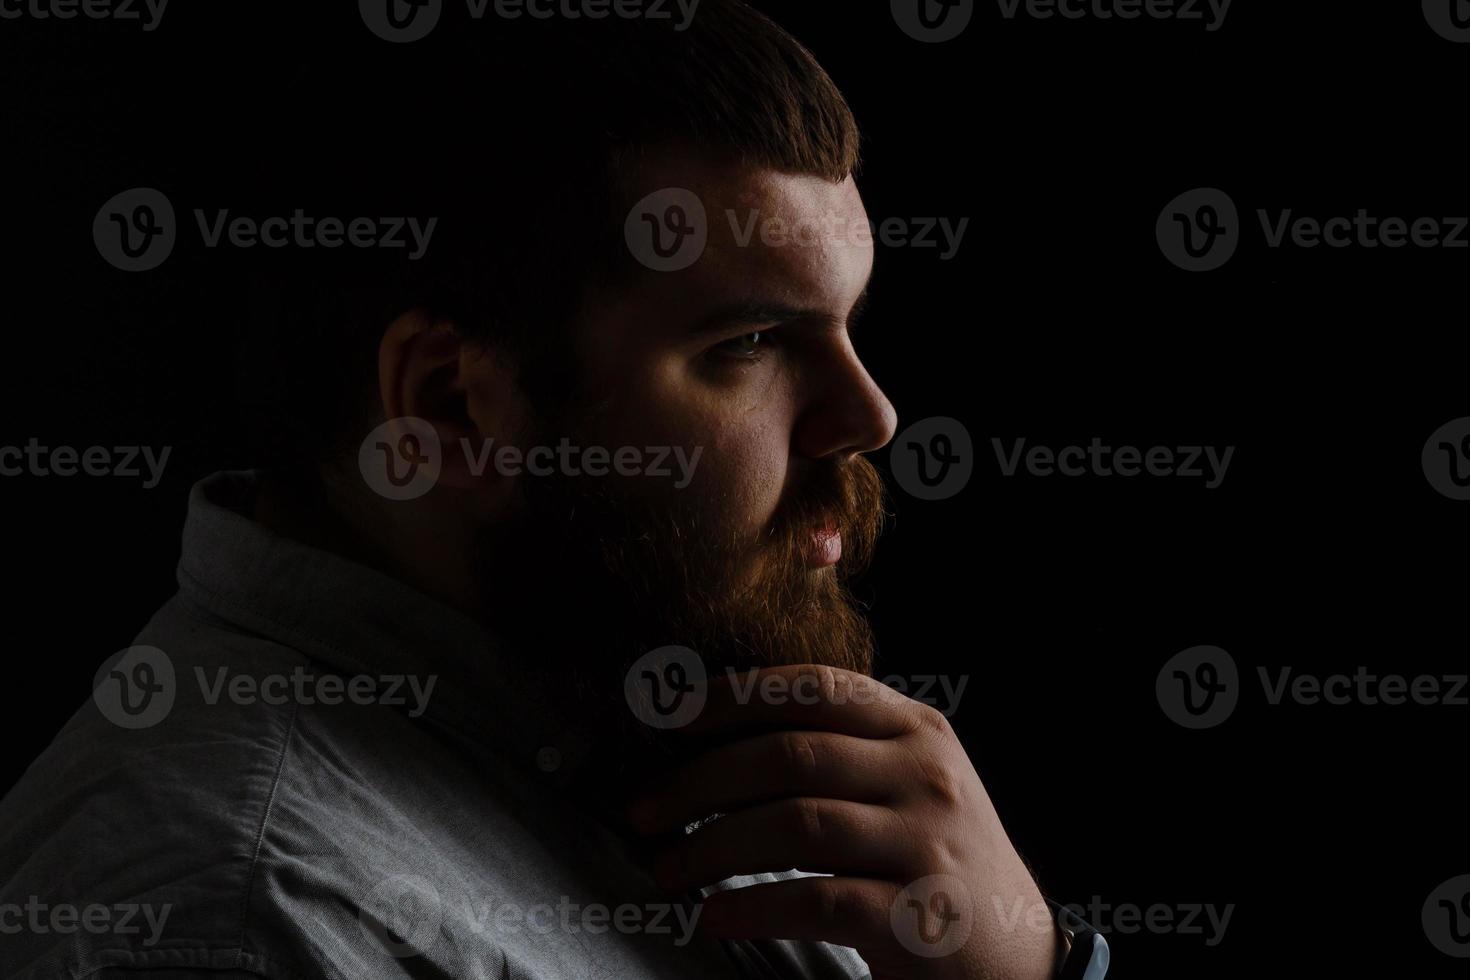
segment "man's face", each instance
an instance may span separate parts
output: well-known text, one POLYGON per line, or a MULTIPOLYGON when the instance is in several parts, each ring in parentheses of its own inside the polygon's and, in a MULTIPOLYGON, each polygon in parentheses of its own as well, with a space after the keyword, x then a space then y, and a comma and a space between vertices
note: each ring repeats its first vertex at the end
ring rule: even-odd
POLYGON ((586 387, 601 403, 600 434, 606 441, 703 447, 700 495, 719 499, 731 526, 752 538, 771 522, 784 495, 798 489, 813 471, 883 447, 893 435, 894 410, 859 361, 847 332, 849 318, 866 288, 873 264, 873 244, 852 230, 867 227, 867 215, 851 178, 836 185, 820 178, 702 165, 688 158, 665 158, 640 175, 643 188, 684 187, 698 195, 705 207, 709 235, 705 253, 689 268, 675 272, 643 271, 629 288, 592 304, 580 328, 586 387))
POLYGON ((821 178, 709 165, 691 157, 667 155, 638 175, 642 192, 677 186, 697 193, 708 217, 708 245, 699 260, 679 272, 640 271, 631 281, 591 298, 571 343, 578 366, 577 392, 529 435, 552 444, 565 436, 576 446, 637 447, 648 465, 650 447, 672 447, 694 462, 692 479, 672 454, 664 463, 669 475, 524 477, 524 509, 486 534, 486 601, 501 619, 540 616, 531 629, 541 644, 620 649, 619 665, 655 647, 676 643, 694 648, 712 669, 814 661, 868 671, 873 639, 843 583, 867 563, 881 522, 883 484, 862 454, 883 447, 894 435, 894 409, 859 362, 848 333, 849 320, 865 291, 874 259, 865 210, 851 178, 837 185, 821 178))

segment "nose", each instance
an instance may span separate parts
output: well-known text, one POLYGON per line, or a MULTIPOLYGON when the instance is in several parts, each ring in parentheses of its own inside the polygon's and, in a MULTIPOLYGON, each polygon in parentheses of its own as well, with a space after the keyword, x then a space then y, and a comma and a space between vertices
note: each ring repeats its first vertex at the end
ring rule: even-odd
POLYGON ((844 460, 856 454, 876 451, 891 441, 896 431, 897 419, 896 410, 865 368, 847 337, 842 336, 840 346, 819 366, 814 364, 807 378, 809 395, 793 435, 793 449, 798 455, 813 459, 832 458, 844 460))

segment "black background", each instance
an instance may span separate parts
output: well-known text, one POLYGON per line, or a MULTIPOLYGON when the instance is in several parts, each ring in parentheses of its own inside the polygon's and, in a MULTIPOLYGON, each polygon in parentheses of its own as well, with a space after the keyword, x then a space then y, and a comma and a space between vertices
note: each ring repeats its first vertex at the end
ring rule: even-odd
MULTIPOLYGON (((969 676, 954 720, 1014 839, 1050 894, 1065 902, 1236 906, 1222 942, 1207 947, 1204 935, 1110 933, 1117 977, 1367 975, 1449 977, 1465 968, 1427 943, 1419 910, 1433 887, 1470 869, 1463 804, 1468 707, 1267 705, 1254 671, 1465 673, 1467 505, 1436 493, 1419 465, 1430 432, 1469 411, 1463 305, 1470 250, 1266 248, 1254 210, 1434 218, 1466 214, 1463 90, 1470 50, 1436 36, 1417 5, 1237 3, 1218 32, 1199 22, 1006 19, 989 3, 957 40, 921 45, 897 28, 887 3, 761 4, 814 51, 848 97, 866 134, 862 189, 870 216, 970 218, 958 256, 941 262, 936 249, 882 247, 858 349, 906 424, 935 415, 959 418, 975 441, 975 478, 957 497, 926 503, 894 487, 894 523, 863 587, 881 643, 883 674, 969 676), (1180 478, 1002 477, 990 440, 1083 446, 1095 435, 1111 445, 1237 447, 1222 486, 1180 478), (1248 227, 1236 257, 1214 273, 1184 273, 1162 257, 1153 222, 1174 195, 1204 185, 1229 192, 1248 227), (1170 655, 1201 643, 1228 649, 1245 678, 1241 707, 1218 728, 1190 732, 1167 719, 1155 697, 1155 677, 1170 655)), ((306 19, 291 6, 216 1, 170 7, 157 31, 109 21, 0 21, 4 116, 5 443, 172 446, 164 481, 152 491, 120 478, 4 477, 8 709, 1 720, 7 788, 89 692, 92 673, 170 593, 187 487, 210 470, 249 466, 229 399, 228 347, 210 253, 185 247, 152 273, 124 274, 98 257, 90 223, 104 200, 131 186, 206 188, 236 141, 270 138, 230 129, 241 105, 284 96, 276 64, 336 44, 378 44, 389 72, 395 49, 369 36, 351 3, 306 19)))

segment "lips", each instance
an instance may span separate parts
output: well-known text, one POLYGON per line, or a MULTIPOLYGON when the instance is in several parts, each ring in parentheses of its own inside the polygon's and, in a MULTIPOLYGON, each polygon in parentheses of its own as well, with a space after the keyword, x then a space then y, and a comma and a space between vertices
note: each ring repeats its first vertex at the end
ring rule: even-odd
POLYGON ((824 567, 836 564, 841 557, 842 551, 842 540, 840 530, 835 526, 830 525, 814 529, 812 533, 812 541, 813 545, 811 563, 815 567, 824 567))

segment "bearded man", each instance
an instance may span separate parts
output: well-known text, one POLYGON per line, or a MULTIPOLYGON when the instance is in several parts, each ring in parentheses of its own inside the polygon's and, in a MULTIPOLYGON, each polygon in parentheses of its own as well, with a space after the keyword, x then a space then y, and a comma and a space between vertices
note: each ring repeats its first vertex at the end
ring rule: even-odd
POLYGON ((243 194, 260 214, 286 214, 306 200, 316 216, 414 216, 422 250, 286 247, 228 271, 256 316, 241 353, 247 407, 259 448, 253 469, 217 472, 192 490, 175 595, 98 675, 96 691, 0 807, 0 907, 17 910, 3 956, 6 976, 113 978, 487 977, 550 980, 717 977, 1041 980, 1059 975, 1078 943, 1040 893, 944 716, 872 680, 875 641, 849 584, 871 561, 884 516, 883 480, 866 457, 892 439, 897 415, 853 348, 875 256, 857 183, 859 132, 846 103, 811 55, 773 22, 734 0, 707 0, 681 29, 650 21, 467 24, 401 50, 378 44, 352 66, 312 67, 286 91, 237 110, 234 129, 262 134, 243 194))

